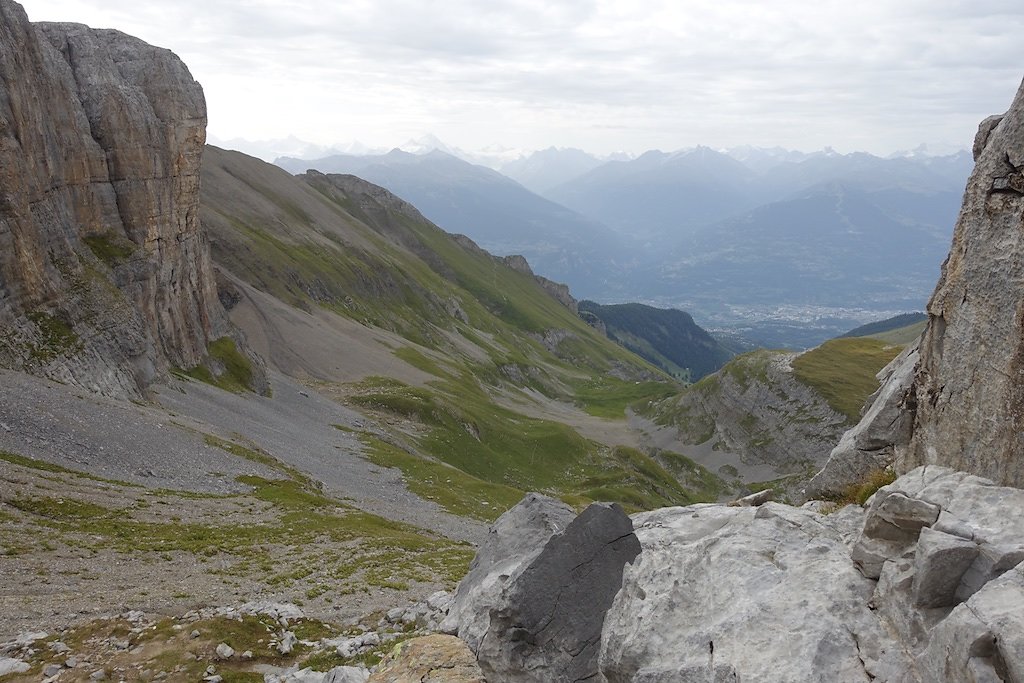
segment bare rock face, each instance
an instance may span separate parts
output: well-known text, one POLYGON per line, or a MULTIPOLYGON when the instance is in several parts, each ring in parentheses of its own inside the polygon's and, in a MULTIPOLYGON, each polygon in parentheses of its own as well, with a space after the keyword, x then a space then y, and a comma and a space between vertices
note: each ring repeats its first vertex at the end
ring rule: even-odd
POLYGON ((1024 342, 1024 84, 1005 115, 986 118, 979 127, 973 148, 976 166, 969 178, 949 254, 927 309, 929 320, 916 354, 903 355, 889 368, 887 380, 859 425, 846 434, 806 493, 811 496, 833 493, 858 481, 866 472, 891 463, 902 473, 921 465, 940 465, 986 477, 1000 484, 1024 487, 1024 342))
POLYGON ((0 0, 0 217, 0 363, 106 394, 135 396, 171 365, 189 367, 203 362, 209 340, 228 333, 224 312, 217 299, 207 245, 199 224, 198 201, 200 159, 205 138, 206 110, 202 90, 176 55, 116 31, 91 29, 79 24, 30 24, 22 8, 10 0, 0 0))
POLYGON ((950 251, 936 289, 928 305, 929 322, 921 343, 921 359, 914 386, 917 408, 910 445, 898 464, 904 470, 923 464, 939 464, 977 474, 1003 484, 1024 487, 1024 355, 1024 113, 1024 85, 1004 117, 988 118, 981 124, 975 144, 976 165, 967 186, 950 251))

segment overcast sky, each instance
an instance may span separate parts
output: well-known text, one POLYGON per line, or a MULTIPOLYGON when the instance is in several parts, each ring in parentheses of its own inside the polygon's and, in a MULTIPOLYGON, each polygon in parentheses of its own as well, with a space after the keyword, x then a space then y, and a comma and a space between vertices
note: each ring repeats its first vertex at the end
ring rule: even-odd
POLYGON ((1006 110, 1024 74, 1024 4, 1018 0, 755 0, 347 0, 336 2, 305 0, 29 0, 23 3, 31 20, 66 20, 119 29, 177 52, 204 87, 209 107, 209 133, 219 138, 273 139, 290 135, 324 144, 357 140, 385 148, 430 131, 452 145, 474 150, 494 143, 530 149, 573 146, 593 152, 671 150, 702 144, 718 147, 749 144, 814 151, 825 146, 885 154, 923 143, 967 148, 982 117, 1006 110))

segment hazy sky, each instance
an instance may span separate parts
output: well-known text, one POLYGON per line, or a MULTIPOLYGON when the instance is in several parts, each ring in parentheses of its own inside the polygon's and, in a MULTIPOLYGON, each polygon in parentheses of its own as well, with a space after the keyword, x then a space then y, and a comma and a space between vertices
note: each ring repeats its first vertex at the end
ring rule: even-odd
POLYGON ((980 119, 1006 110, 1024 74, 1020 38, 1024 33, 1024 4, 1018 0, 755 0, 346 0, 335 2, 304 0, 173 0, 29 0, 23 3, 31 20, 66 20, 119 29, 179 53, 206 90, 210 133, 220 138, 272 139, 292 135, 321 144, 357 140, 376 146, 393 146, 429 131, 451 144, 473 150, 495 143, 518 147, 576 146, 595 152, 751 144, 813 150, 829 144, 841 151, 864 150, 882 154, 928 142, 968 147, 980 119))

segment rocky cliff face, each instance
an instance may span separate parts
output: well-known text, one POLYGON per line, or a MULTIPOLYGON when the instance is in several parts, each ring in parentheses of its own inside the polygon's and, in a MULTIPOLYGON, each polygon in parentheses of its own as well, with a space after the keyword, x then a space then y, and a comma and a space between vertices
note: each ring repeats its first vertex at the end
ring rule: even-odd
POLYGON ((211 265, 198 214, 199 166, 205 137, 206 109, 202 90, 176 55, 116 31, 91 29, 77 24, 30 24, 22 8, 9 0, 0 0, 0 281, 0 363, 107 394, 137 395, 170 365, 192 367, 203 361, 209 339, 227 333, 226 320, 216 297, 211 265))
POLYGON ((921 464, 940 464, 984 476, 1002 484, 1024 487, 1024 328, 1024 150, 1024 86, 1005 115, 987 118, 980 126, 974 145, 976 167, 968 182, 950 251, 927 309, 929 320, 917 353, 906 354, 887 372, 888 379, 855 431, 835 449, 824 471, 812 481, 811 496, 841 489, 869 469, 893 463, 901 473, 921 464))
POLYGON ((666 400, 659 409, 658 422, 677 427, 686 442, 695 444, 710 443, 719 451, 735 453, 748 465, 771 467, 775 477, 815 470, 825 461, 831 447, 844 431, 845 417, 833 410, 822 396, 796 379, 791 363, 798 354, 794 353, 763 350, 735 358, 720 371, 703 379, 679 396, 666 400))
POLYGON ((941 277, 928 306, 929 322, 921 342, 920 361, 915 379, 916 413, 910 445, 899 460, 903 470, 921 464, 942 464, 988 477, 1004 484, 1024 487, 1024 274, 1024 87, 1020 88, 1006 115, 987 119, 980 126, 974 147, 976 166, 968 182, 950 253, 943 267, 941 277))

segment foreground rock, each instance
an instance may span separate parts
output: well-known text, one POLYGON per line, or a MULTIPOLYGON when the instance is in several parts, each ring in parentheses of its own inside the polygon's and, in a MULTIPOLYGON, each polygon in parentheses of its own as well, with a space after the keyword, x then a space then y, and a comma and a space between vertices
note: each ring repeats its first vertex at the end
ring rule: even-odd
POLYGON ((572 509, 552 499, 532 494, 498 520, 457 594, 447 627, 455 626, 476 656, 485 675, 493 681, 521 681, 584 680, 596 674, 599 643, 606 610, 621 585, 623 568, 641 551, 630 520, 617 505, 593 504, 573 520, 572 509))
POLYGON ((943 467, 921 467, 880 489, 863 508, 854 505, 823 515, 820 502, 798 508, 770 502, 749 506, 700 505, 661 509, 632 517, 641 552, 620 565, 595 565, 584 581, 598 587, 621 580, 621 588, 601 615, 600 589, 585 620, 576 616, 576 603, 552 608, 548 623, 601 623, 598 664, 593 670, 575 669, 546 649, 529 617, 536 603, 551 604, 550 593, 525 579, 532 568, 572 565, 571 537, 590 538, 590 533, 575 533, 586 512, 518 563, 515 555, 496 557, 494 549, 514 547, 502 538, 541 538, 546 532, 536 521, 558 514, 558 502, 532 497, 500 519, 491 542, 480 549, 484 564, 495 569, 460 585, 452 614, 490 680, 646 682, 711 681, 819 681, 921 683, 944 681, 1024 681, 1024 492, 943 467), (527 513, 540 507, 552 513, 545 517, 527 513))
POLYGON ((847 544, 860 514, 856 509, 830 516, 768 502, 754 509, 711 505, 664 509, 635 516, 634 522, 643 550, 637 562, 626 570, 623 586, 606 618, 599 668, 608 681, 823 681, 866 682, 907 668, 908 661, 884 649, 885 631, 868 606, 875 584, 861 575, 850 561, 847 544))
POLYGON ((199 169, 205 136, 206 108, 202 90, 176 55, 114 30, 94 30, 78 24, 31 24, 20 6, 10 0, 0 0, 0 77, 5 85, 0 121, 0 282, 0 364, 106 394, 136 396, 169 366, 192 367, 205 361, 208 342, 230 332, 216 294, 207 243, 199 221, 199 169))

